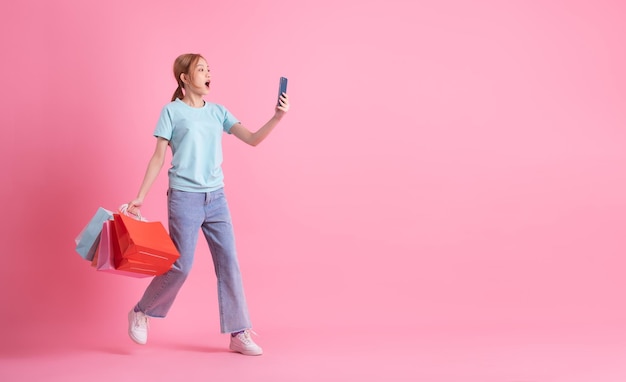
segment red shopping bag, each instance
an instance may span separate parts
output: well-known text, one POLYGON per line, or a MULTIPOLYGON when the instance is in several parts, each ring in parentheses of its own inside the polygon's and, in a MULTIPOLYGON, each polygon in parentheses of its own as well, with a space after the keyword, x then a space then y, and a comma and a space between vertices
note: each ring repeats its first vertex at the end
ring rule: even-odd
POLYGON ((103 223, 100 240, 94 258, 94 265, 97 271, 118 274, 138 278, 153 276, 157 274, 157 269, 150 272, 136 272, 133 270, 126 270, 116 269, 115 262, 116 253, 120 251, 115 231, 114 221, 108 220, 103 223))
POLYGON ((162 274, 168 271, 176 260, 180 257, 179 253, 163 225, 159 222, 150 222, 137 220, 123 214, 114 214, 114 222, 116 233, 117 241, 120 251, 115 260, 115 268, 121 270, 130 270, 141 273, 152 272, 156 271, 156 275, 162 274))

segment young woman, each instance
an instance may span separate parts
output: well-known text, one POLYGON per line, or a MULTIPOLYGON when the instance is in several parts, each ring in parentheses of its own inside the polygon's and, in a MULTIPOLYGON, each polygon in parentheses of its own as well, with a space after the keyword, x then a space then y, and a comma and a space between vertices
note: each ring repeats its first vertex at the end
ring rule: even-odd
POLYGON ((232 223, 223 187, 221 138, 223 132, 233 135, 249 145, 255 146, 264 140, 289 110, 288 96, 283 93, 271 119, 254 133, 243 125, 222 105, 207 102, 202 98, 210 92, 211 75, 207 62, 200 54, 183 54, 174 61, 174 75, 178 85, 171 102, 163 107, 154 135, 157 139, 156 148, 148 164, 144 178, 136 198, 129 203, 128 212, 138 214, 145 197, 163 166, 167 148, 172 147, 172 162, 169 170, 168 207, 168 220, 170 235, 180 253, 180 257, 168 272, 153 279, 141 299, 128 315, 129 335, 133 341, 143 345, 147 342, 148 317, 165 317, 190 271, 200 228, 208 242, 217 278, 221 333, 230 333, 230 349, 246 355, 261 355, 263 350, 250 337, 251 326, 237 257, 232 223))

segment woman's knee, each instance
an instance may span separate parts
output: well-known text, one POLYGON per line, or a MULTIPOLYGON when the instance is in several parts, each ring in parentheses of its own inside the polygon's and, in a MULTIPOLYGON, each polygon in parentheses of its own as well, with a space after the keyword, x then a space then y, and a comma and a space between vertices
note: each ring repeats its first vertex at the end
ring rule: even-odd
POLYGON ((172 266, 172 267, 169 272, 174 276, 185 279, 189 274, 191 270, 192 265, 191 263, 176 261, 172 266))

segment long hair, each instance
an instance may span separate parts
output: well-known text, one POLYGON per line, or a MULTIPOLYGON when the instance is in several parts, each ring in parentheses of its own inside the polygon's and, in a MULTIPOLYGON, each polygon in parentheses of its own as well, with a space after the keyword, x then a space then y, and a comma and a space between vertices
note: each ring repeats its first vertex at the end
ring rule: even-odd
POLYGON ((184 95, 183 91, 185 83, 180 79, 182 72, 190 76, 192 81, 194 76, 195 71, 193 69, 201 58, 204 58, 200 54, 188 53, 187 54, 183 54, 177 57, 174 63, 173 68, 173 73, 178 85, 172 97, 171 101, 175 101, 177 99, 183 99, 184 95))

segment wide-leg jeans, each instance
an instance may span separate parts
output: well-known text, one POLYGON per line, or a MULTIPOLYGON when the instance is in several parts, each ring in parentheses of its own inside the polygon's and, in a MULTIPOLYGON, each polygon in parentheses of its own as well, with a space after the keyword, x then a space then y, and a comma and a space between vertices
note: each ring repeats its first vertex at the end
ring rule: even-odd
POLYGON ((249 316, 236 250, 234 232, 230 212, 223 188, 212 192, 187 192, 169 188, 168 193, 168 220, 170 235, 180 254, 179 258, 167 273, 153 278, 136 308, 150 317, 165 317, 187 277, 192 266, 200 229, 201 229, 208 243, 212 258, 217 279, 217 285, 221 333, 230 333, 252 328, 249 316))

